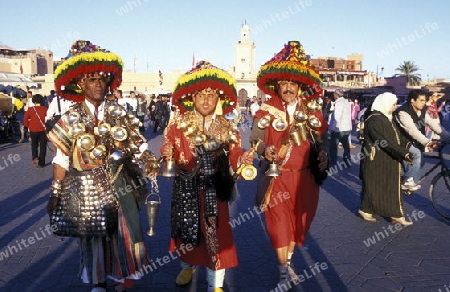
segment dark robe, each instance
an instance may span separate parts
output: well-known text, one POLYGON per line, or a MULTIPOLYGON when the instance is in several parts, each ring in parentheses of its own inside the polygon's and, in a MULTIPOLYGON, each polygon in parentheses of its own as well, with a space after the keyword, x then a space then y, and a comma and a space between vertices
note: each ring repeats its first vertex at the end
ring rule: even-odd
POLYGON ((385 115, 377 111, 373 111, 365 121, 364 136, 364 141, 362 149, 361 171, 360 176, 362 180, 362 197, 361 210, 367 213, 388 217, 403 217, 402 201, 400 191, 401 162, 408 152, 406 146, 406 139, 401 134, 395 123, 391 122, 385 115))

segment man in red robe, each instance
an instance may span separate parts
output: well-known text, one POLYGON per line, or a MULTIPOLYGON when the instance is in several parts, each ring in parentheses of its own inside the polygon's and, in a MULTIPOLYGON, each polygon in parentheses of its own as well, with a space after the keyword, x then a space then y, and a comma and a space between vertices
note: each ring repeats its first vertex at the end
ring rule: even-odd
POLYGON ((260 90, 271 96, 261 107, 255 116, 250 142, 261 141, 258 148, 258 153, 261 158, 261 168, 257 199, 257 204, 265 213, 267 230, 272 246, 275 250, 280 272, 280 281, 279 286, 288 282, 294 273, 290 265, 290 261, 295 245, 303 245, 317 208, 320 182, 325 179, 328 162, 325 143, 327 126, 321 111, 321 80, 317 72, 311 67, 300 43, 296 41, 290 41, 280 52, 260 68, 257 78, 257 83, 260 90), (268 168, 272 162, 268 175, 264 175, 264 171, 268 168))
POLYGON ((237 99, 234 79, 229 74, 203 60, 178 80, 173 95, 173 104, 179 109, 165 131, 165 141, 160 151, 164 157, 175 161, 178 174, 175 178, 171 203, 171 251, 179 251, 182 269, 176 280, 177 285, 186 285, 190 283, 197 266, 207 267, 208 291, 222 291, 225 269, 235 267, 238 262, 229 219, 228 201, 233 199, 234 179, 230 171, 230 166, 235 172, 240 164, 251 165, 254 157, 251 148, 243 153, 239 134, 234 123, 223 116, 233 110, 237 99))

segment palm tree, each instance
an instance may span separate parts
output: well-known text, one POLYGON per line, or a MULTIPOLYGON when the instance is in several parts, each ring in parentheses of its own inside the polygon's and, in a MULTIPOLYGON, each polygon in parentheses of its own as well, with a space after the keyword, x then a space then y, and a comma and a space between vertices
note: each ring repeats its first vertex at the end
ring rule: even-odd
POLYGON ((416 73, 419 69, 414 63, 413 61, 404 61, 403 63, 399 65, 399 67, 395 69, 395 70, 400 72, 406 76, 407 80, 407 84, 411 86, 418 85, 420 85, 421 79, 421 75, 416 73))

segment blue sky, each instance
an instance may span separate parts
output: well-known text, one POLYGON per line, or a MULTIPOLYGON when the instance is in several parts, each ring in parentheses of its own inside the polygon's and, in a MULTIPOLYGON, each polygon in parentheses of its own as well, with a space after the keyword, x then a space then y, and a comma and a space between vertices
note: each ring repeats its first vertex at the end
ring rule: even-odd
POLYGON ((180 70, 187 71, 191 66, 193 53, 196 59, 205 59, 226 70, 234 64, 234 44, 239 40, 241 27, 245 20, 252 30, 251 38, 256 44, 256 69, 280 50, 288 40, 298 40, 304 45, 307 54, 313 57, 332 56, 345 58, 352 53, 364 54, 364 69, 375 72, 383 67, 385 78, 396 73, 395 68, 404 61, 413 61, 419 68, 423 80, 442 78, 450 79, 450 55, 447 49, 450 45, 450 1, 386 0, 372 1, 340 0, 266 0, 192 1, 120 0, 83 0, 73 1, 47 0, 23 0, 19 1, 3 1, 2 8, 0 43, 19 49, 43 48, 52 49, 56 56, 65 56, 72 42, 78 39, 86 39, 123 57, 126 69, 138 72, 180 70))

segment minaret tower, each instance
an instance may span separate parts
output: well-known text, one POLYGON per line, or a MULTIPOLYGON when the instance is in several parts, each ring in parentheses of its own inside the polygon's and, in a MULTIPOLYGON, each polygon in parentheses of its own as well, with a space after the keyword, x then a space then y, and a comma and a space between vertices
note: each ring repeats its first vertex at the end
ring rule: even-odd
POLYGON ((250 28, 245 22, 241 29, 241 33, 240 40, 235 45, 235 52, 234 73, 236 79, 244 79, 248 78, 252 76, 254 72, 255 62, 255 50, 256 46, 250 39, 250 28))

